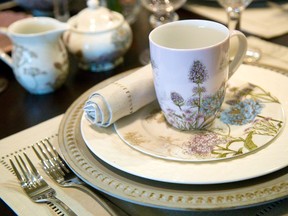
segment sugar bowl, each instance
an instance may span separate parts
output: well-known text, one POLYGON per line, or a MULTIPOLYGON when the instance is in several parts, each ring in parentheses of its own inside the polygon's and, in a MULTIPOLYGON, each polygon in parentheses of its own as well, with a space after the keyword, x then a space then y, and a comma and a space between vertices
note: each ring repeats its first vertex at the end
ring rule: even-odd
POLYGON ((64 33, 63 38, 68 50, 75 56, 78 61, 79 68, 96 72, 106 71, 112 69, 123 62, 123 56, 132 44, 132 32, 130 26, 124 18, 122 14, 119 13, 100 6, 98 0, 87 0, 87 7, 68 20, 69 30, 64 33))

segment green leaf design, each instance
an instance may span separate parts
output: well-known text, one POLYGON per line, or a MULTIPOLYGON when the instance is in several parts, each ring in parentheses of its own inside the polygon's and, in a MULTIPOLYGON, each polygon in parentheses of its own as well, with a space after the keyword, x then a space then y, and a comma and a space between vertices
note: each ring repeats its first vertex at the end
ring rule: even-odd
POLYGON ((239 142, 243 142, 244 140, 243 139, 239 137, 240 138, 236 138, 230 141, 226 144, 226 148, 229 148, 231 144, 232 145, 234 143, 239 142))
POLYGON ((249 132, 244 142, 244 146, 250 151, 256 149, 257 147, 257 145, 253 142, 252 137, 253 139, 253 131, 249 132))

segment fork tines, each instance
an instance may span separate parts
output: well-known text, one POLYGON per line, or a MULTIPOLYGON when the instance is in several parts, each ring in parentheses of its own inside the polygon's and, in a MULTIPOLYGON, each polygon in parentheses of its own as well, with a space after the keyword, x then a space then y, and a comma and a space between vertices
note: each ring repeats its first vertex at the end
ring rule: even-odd
POLYGON ((65 174, 70 172, 65 165, 62 159, 55 148, 48 139, 46 139, 37 143, 38 151, 34 145, 32 147, 35 153, 41 162, 43 167, 45 171, 48 175, 59 175, 56 177, 60 178, 60 176, 65 176, 65 174))
POLYGON ((18 179, 23 187, 27 187, 32 186, 39 183, 42 178, 38 171, 33 164, 29 158, 26 154, 27 153, 23 153, 24 156, 28 164, 24 162, 23 158, 19 155, 18 154, 18 159, 15 155, 14 157, 19 169, 17 169, 15 164, 14 163, 11 158, 9 160, 13 170, 15 173, 18 179), (20 172, 19 170, 20 168, 20 172))

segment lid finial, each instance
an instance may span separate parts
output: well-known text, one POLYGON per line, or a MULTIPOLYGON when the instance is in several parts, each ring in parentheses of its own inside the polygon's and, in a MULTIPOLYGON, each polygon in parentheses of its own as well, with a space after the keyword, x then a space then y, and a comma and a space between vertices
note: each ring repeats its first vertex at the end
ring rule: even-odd
POLYGON ((95 8, 99 7, 99 0, 88 0, 87 3, 88 8, 93 9, 97 9, 95 8))

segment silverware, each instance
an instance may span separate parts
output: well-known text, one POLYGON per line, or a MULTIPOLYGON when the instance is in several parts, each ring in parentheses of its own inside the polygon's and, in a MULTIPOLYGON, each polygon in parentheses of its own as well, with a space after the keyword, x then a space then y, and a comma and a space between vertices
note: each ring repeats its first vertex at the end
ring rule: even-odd
POLYGON ((68 166, 64 160, 61 157, 55 148, 48 139, 44 139, 44 140, 37 143, 36 144, 39 150, 39 152, 34 145, 32 147, 35 153, 41 162, 43 168, 46 173, 56 182, 63 187, 72 187, 77 188, 81 190, 89 195, 93 198, 104 208, 105 208, 108 213, 113 216, 120 215, 126 216, 129 215, 101 194, 91 190, 86 183, 81 180, 68 166))
POLYGON ((23 189, 26 193, 34 202, 39 203, 51 203, 59 208, 58 209, 64 213, 69 216, 76 216, 78 215, 63 202, 56 197, 56 191, 47 184, 47 183, 39 173, 26 154, 24 153, 25 158, 27 162, 26 164, 19 154, 18 157, 14 156, 19 168, 21 171, 19 172, 12 160, 13 159, 9 159, 13 170, 15 173, 23 189))

